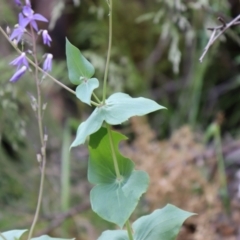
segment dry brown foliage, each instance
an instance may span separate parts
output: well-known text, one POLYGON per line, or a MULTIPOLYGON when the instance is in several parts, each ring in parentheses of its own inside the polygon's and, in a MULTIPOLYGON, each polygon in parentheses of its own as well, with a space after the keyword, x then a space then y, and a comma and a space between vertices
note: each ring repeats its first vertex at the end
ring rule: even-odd
MULTIPOLYGON (((197 213, 198 215, 190 218, 186 222, 180 233, 178 240, 215 240, 219 239, 230 240, 236 240, 236 229, 228 220, 225 214, 220 200, 218 196, 219 185, 216 174, 209 180, 209 173, 217 159, 204 159, 203 157, 206 150, 202 142, 201 135, 194 133, 189 126, 185 126, 175 132, 168 141, 158 141, 153 130, 149 126, 144 118, 136 118, 132 118, 131 123, 135 138, 131 144, 123 147, 124 154, 134 160, 137 169, 147 171, 150 177, 150 184, 147 192, 145 198, 151 211, 157 208, 161 208, 168 203, 173 204, 185 210, 197 213)), ((236 215, 239 220, 239 210, 236 215)))

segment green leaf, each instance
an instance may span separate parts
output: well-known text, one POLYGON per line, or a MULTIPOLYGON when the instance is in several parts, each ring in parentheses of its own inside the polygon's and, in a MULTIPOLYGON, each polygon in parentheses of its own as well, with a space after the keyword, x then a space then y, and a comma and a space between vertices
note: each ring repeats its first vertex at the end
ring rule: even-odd
POLYGON ((99 240, 111 240, 109 239, 114 240, 129 240, 128 237, 127 231, 123 230, 106 230, 108 231, 104 231, 98 239, 99 240))
MULTIPOLYGON (((2 235, 8 240, 16 240, 20 239, 20 238, 27 230, 25 229, 23 230, 12 230, 4 232, 2 232, 2 235)), ((0 238, 2 240, 1 235, 0 238)))
POLYGON ((78 85, 85 79, 89 79, 90 78, 94 75, 95 71, 95 70, 91 63, 81 54, 80 50, 70 43, 66 37, 66 49, 67 63, 69 78, 71 82, 72 83, 78 85))
POLYGON ((53 238, 47 235, 42 235, 42 236, 30 239, 33 240, 74 240, 75 238, 70 239, 60 238, 53 238))
POLYGON ((106 100, 106 104, 107 105, 103 106, 103 111, 104 117, 106 122, 112 125, 120 124, 125 121, 127 121, 130 117, 137 116, 142 116, 147 114, 161 109, 165 109, 166 108, 162 106, 155 102, 155 101, 141 97, 135 98, 130 97, 128 94, 122 93, 116 93, 112 95, 106 100))
POLYGON ((74 238, 70 239, 58 238, 53 238, 47 235, 42 235, 42 236, 30 239, 33 240, 74 240, 74 238))
POLYGON ((98 79, 94 78, 93 78, 86 80, 82 81, 82 82, 76 89, 76 96, 83 102, 89 105, 91 105, 91 96, 94 89, 98 88, 99 84, 99 83, 98 79))
POLYGON ((104 120, 103 116, 100 114, 101 108, 95 108, 95 109, 90 116, 86 121, 81 123, 78 128, 77 132, 76 137, 70 148, 77 146, 84 143, 87 137, 88 136, 95 132, 99 130, 104 120))
POLYGON ((142 171, 134 171, 134 163, 129 159, 121 155, 118 149, 119 142, 126 139, 126 137, 116 132, 112 131, 112 135, 116 157, 122 179, 118 180, 116 175, 110 147, 109 136, 105 128, 101 128, 99 131, 90 136, 89 149, 90 155, 89 159, 88 176, 89 181, 94 184, 98 184, 91 190, 90 199, 93 211, 97 213, 101 217, 106 220, 114 223, 123 228, 123 226, 134 210, 141 196, 147 189, 149 181, 148 175, 142 171))
POLYGON ((184 221, 189 217, 195 214, 180 209, 170 204, 161 209, 155 211, 149 215, 144 216, 136 220, 133 224, 134 240, 157 240, 161 239, 168 240, 175 240, 177 236, 184 221))
POLYGON ((87 137, 94 132, 98 131, 104 120, 109 124, 114 125, 120 124, 125 121, 127 121, 130 117, 135 116, 141 116, 160 109, 165 109, 165 108, 152 100, 140 97, 138 98, 131 98, 128 94, 120 93, 115 93, 106 100, 106 104, 101 106, 97 107, 89 118, 85 122, 81 123, 78 129, 76 138, 70 147, 74 147, 84 143, 87 137))

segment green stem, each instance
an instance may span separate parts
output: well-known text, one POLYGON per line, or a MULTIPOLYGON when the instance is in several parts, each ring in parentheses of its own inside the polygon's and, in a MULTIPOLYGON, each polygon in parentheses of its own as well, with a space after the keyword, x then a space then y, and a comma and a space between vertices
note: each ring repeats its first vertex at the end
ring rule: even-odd
POLYGON ((71 133, 69 124, 68 121, 65 125, 63 132, 63 140, 61 158, 61 209, 64 213, 65 212, 69 209, 70 203, 70 198, 69 200, 70 192, 70 163, 71 163, 70 159, 70 155, 69 146, 71 143, 71 133))
POLYGON ((43 193, 43 189, 45 177, 46 161, 44 156, 44 159, 42 159, 41 176, 41 178, 39 192, 37 206, 35 213, 34 219, 29 232, 28 239, 29 240, 32 238, 33 232, 38 219, 41 205, 43 193))
POLYGON ((97 107, 99 106, 99 104, 93 101, 91 101, 91 104, 97 107))
POLYGON ((4 235, 0 232, 0 236, 3 240, 7 240, 4 235))
POLYGON ((133 238, 131 226, 129 220, 127 220, 126 225, 128 234, 129 240, 133 240, 133 238))
POLYGON ((109 67, 111 53, 112 43, 112 6, 113 8, 112 0, 109 0, 109 36, 108 51, 106 64, 104 76, 103 91, 103 101, 101 102, 105 103, 107 88, 107 82, 109 67))
POLYGON ((95 93, 94 92, 92 93, 94 97, 98 103, 101 103, 100 99, 99 99, 95 93))
MULTIPOLYGON (((34 75, 36 85, 38 98, 37 99, 37 118, 39 131, 41 146, 41 163, 40 161, 41 167, 41 176, 39 192, 38 197, 37 205, 33 221, 29 232, 28 239, 29 240, 32 238, 33 232, 38 219, 42 200, 45 175, 46 161, 46 141, 44 140, 44 136, 42 122, 42 99, 41 95, 40 82, 38 76, 38 70, 39 70, 36 66, 35 71, 35 77, 34 75)), ((34 32, 32 26, 31 28, 32 39, 33 45, 33 51, 34 63, 37 67, 38 66, 38 62, 36 54, 36 44, 34 32)))
MULTIPOLYGON (((75 95, 75 91, 69 88, 65 85, 56 79, 48 73, 46 72, 32 61, 31 59, 27 57, 28 62, 33 66, 34 66, 35 69, 37 69, 45 75, 49 77, 52 80, 59 85, 64 88, 71 93, 75 95)), ((10 40, 8 36, 2 28, 0 26, 0 31, 12 46, 20 55, 23 52, 21 51, 20 51, 14 43, 10 40)))
POLYGON ((225 166, 224 159, 222 154, 221 137, 220 128, 219 124, 216 123, 215 137, 214 138, 216 146, 217 152, 218 164, 218 168, 220 179, 220 184, 222 188, 223 191, 222 194, 224 205, 227 212, 228 213, 230 213, 230 202, 228 193, 227 180, 225 170, 225 166))
POLYGON ((107 126, 108 133, 109 137, 110 145, 112 153, 113 160, 114 164, 115 172, 118 180, 122 180, 120 179, 122 178, 120 173, 118 164, 116 154, 115 152, 113 139, 111 129, 109 124, 106 124, 107 126))

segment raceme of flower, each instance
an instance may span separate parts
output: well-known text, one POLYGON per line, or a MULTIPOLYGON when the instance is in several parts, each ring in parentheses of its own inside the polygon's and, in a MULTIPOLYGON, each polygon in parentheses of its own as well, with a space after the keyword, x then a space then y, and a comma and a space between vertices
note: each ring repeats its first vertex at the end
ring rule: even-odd
POLYGON ((23 27, 25 27, 29 24, 37 31, 38 31, 38 27, 36 21, 36 20, 39 21, 48 22, 48 20, 40 14, 34 14, 34 12, 29 5, 23 7, 23 13, 26 18, 25 17, 23 27))
POLYGON ((52 69, 52 61, 53 55, 49 53, 48 53, 43 64, 43 70, 47 72, 50 72, 52 69))
POLYGON ((23 35, 26 31, 25 26, 24 26, 26 23, 25 19, 22 13, 19 13, 19 22, 17 26, 13 31, 10 37, 11 42, 14 38, 15 39, 17 40, 17 44, 20 41, 23 35))
POLYGON ((17 82, 21 77, 22 76, 24 75, 27 69, 27 67, 25 66, 23 66, 18 70, 17 71, 12 77, 10 80, 10 82, 17 82))
POLYGON ((17 66, 17 70, 18 69, 22 66, 26 66, 28 69, 29 65, 26 57, 26 53, 24 51, 23 53, 11 62, 8 64, 15 66, 17 66))
POLYGON ((51 39, 50 35, 49 35, 47 30, 43 30, 42 33, 43 43, 49 46, 50 47, 52 39, 51 39))

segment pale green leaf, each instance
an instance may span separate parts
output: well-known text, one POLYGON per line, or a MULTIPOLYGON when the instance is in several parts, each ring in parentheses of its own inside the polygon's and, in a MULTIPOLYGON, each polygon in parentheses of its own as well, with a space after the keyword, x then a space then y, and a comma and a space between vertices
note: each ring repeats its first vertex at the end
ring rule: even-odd
MULTIPOLYGON (((20 239, 23 234, 28 230, 25 229, 23 230, 12 230, 4 232, 2 232, 2 234, 5 238, 7 240, 16 240, 20 239)), ((0 238, 2 240, 1 235, 0 238)))
POLYGON ((101 126, 104 120, 109 124, 114 125, 120 124, 125 121, 126 121, 131 117, 136 116, 140 116, 145 115, 151 112, 165 108, 152 100, 141 97, 137 98, 131 98, 128 94, 120 93, 115 93, 109 97, 106 101, 105 105, 102 105, 96 108, 89 118, 85 122, 81 123, 78 129, 76 138, 70 147, 74 147, 78 145, 83 144, 88 136, 93 133, 97 131, 101 126))
POLYGON ((33 240, 74 240, 74 238, 70 239, 60 238, 54 238, 47 235, 42 235, 42 236, 30 239, 33 240))
POLYGON ((177 236, 184 221, 189 217, 196 214, 185 211, 174 206, 170 204, 161 209, 156 210, 149 215, 143 216, 136 220, 133 224, 134 240, 175 240, 177 236))
POLYGON ((129 240, 128 237, 127 231, 123 230, 106 230, 108 231, 104 231, 98 239, 99 240, 129 240))
POLYGON ((155 102, 155 101, 141 97, 135 98, 130 97, 128 94, 122 93, 116 93, 112 95, 106 100, 106 105, 101 108, 103 108, 102 113, 106 122, 112 125, 120 124, 125 121, 127 121, 130 117, 137 116, 142 116, 147 114, 161 109, 165 109, 166 108, 162 106, 155 102))
POLYGON ((84 143, 86 140, 87 136, 88 136, 99 130, 104 120, 103 116, 100 114, 101 108, 95 108, 95 109, 90 116, 85 122, 82 122, 78 128, 75 140, 74 141, 71 145, 71 147, 74 147, 84 143))
POLYGON ((84 80, 83 80, 81 84, 76 88, 76 96, 83 102, 89 105, 91 105, 91 97, 94 89, 98 88, 99 84, 99 83, 98 79, 94 78, 90 78, 92 79, 84 80))
POLYGON ((69 78, 72 83, 78 85, 85 79, 87 79, 91 78, 94 74, 95 70, 91 63, 81 54, 80 50, 70 43, 66 37, 66 49, 67 63, 69 78))

